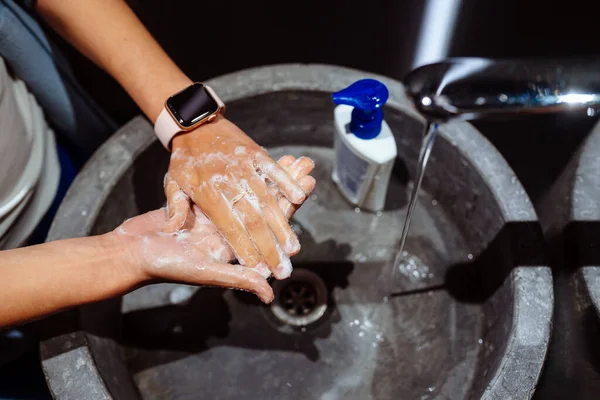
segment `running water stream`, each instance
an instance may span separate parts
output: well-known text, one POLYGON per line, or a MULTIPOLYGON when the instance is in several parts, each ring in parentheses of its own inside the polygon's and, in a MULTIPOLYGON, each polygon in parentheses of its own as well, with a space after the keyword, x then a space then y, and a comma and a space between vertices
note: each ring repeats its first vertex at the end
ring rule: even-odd
POLYGON ((438 131, 438 124, 429 122, 426 127, 426 134, 423 140, 421 147, 417 168, 416 178, 414 182, 401 237, 399 250, 395 258, 394 267, 396 270, 402 260, 404 252, 404 248, 415 206, 418 198, 418 194, 421 186, 426 168, 438 131))

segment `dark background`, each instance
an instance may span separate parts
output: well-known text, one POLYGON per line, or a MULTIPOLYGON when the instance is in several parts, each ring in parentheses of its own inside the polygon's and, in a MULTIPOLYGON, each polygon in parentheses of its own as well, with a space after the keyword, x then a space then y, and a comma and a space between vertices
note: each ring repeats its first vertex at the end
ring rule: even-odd
MULTIPOLYGON (((371 0, 367 1, 305 0, 298 2, 274 1, 129 0, 129 4, 168 53, 192 79, 200 80, 254 66, 293 62, 338 64, 401 79, 410 70, 422 18, 424 0, 371 0)), ((568 57, 600 54, 600 37, 595 2, 588 0, 575 0, 556 2, 536 0, 509 0, 499 1, 463 0, 452 42, 450 56, 519 57, 568 57)), ((582 115, 563 115, 538 117, 512 121, 475 124, 505 156, 535 202, 555 178, 585 135, 589 132, 597 119, 582 115)), ((80 81, 107 111, 121 124, 140 112, 136 106, 114 81, 67 45, 61 42, 80 81)))

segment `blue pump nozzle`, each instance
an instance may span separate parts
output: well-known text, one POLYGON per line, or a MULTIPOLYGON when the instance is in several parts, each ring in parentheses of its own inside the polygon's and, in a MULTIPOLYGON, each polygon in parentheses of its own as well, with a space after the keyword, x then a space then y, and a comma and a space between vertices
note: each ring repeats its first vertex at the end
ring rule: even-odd
POLYGON ((349 105, 354 107, 351 118, 350 129, 353 134, 362 139, 370 139, 374 138, 380 133, 383 119, 383 112, 382 108, 389 96, 389 92, 386 86, 382 83, 373 79, 363 79, 354 83, 348 87, 337 92, 333 93, 332 97, 335 104, 342 104, 349 105))

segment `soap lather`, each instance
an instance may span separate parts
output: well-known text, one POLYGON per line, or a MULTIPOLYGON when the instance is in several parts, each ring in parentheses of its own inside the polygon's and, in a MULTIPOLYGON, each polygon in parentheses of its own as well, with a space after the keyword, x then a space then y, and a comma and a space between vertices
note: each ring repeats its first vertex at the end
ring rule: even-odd
POLYGON ((332 97, 334 102, 337 106, 334 111, 335 131, 334 147, 336 157, 332 178, 346 199, 362 209, 375 212, 383 210, 390 178, 397 152, 395 139, 388 125, 384 119, 383 107, 388 100, 389 92, 386 86, 379 81, 372 79, 363 79, 340 91, 333 93, 332 97))

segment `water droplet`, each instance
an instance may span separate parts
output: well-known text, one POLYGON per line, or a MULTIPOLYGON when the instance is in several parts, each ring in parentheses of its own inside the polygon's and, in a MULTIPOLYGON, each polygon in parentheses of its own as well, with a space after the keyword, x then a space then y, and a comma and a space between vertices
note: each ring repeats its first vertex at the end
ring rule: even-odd
POLYGON ((357 326, 360 322, 358 321, 360 320, 355 319, 354 322, 357 326))
POLYGON ((359 207, 357 207, 354 209, 355 213, 360 213, 361 211, 359 207))
POLYGON ((306 332, 306 327, 302 327, 301 330, 301 332, 306 332))
POLYGON ((359 337, 363 337, 364 336, 364 332, 360 331, 362 332, 359 332, 359 337))
POLYGON ((513 176, 511 179, 511 181, 513 184, 517 182, 517 180, 516 176, 513 176))
POLYGON ((508 96, 505 94, 503 93, 498 96, 498 100, 501 102, 506 102, 508 100, 508 96))
POLYGON ((469 253, 467 256, 468 259, 471 260, 473 259, 473 254, 469 253))
POLYGON ((478 105, 482 105, 485 104, 485 98, 481 97, 478 97, 475 102, 477 106, 478 105))
POLYGON ((429 387, 428 390, 429 392, 433 392, 435 389, 435 387, 429 387))
POLYGON ((382 216, 382 212, 381 211, 377 211, 376 215, 377 217, 381 217, 382 216))
POLYGON ((483 344, 483 340, 481 339, 482 338, 478 339, 478 342, 480 345, 483 344))
POLYGON ((590 108, 587 109, 587 115, 590 117, 592 117, 596 115, 596 110, 590 107, 590 108))
POLYGON ((87 216, 88 212, 86 210, 82 210, 81 213, 82 216, 87 216))
POLYGON ((287 382, 286 385, 287 386, 291 388, 292 387, 291 383, 287 382))
POLYGON ((400 260, 397 267, 400 274, 406 277, 410 280, 414 282, 419 281, 425 278, 429 275, 429 267, 426 265, 419 259, 414 256, 410 255, 411 256, 403 256, 400 260))
POLYGON ((429 97, 423 97, 421 100, 422 105, 428 107, 426 106, 430 106, 432 103, 432 99, 429 97))
POLYGON ((368 260, 367 259, 366 255, 363 255, 365 254, 359 252, 354 256, 354 260, 359 263, 363 263, 368 260))
POLYGON ((310 198, 311 200, 316 201, 318 198, 316 194, 314 194, 310 196, 310 198))
POLYGON ((428 276, 430 279, 434 277, 434 274, 432 273, 431 272, 428 276))
POLYGON ((438 203, 438 201, 434 199, 433 199, 431 203, 432 203, 433 206, 436 206, 438 203))
POLYGON ((389 302, 389 300, 388 296, 385 296, 383 299, 383 300, 385 303, 389 302))
POLYGON ((177 325, 173 327, 173 333, 176 333, 177 334, 182 332, 183 330, 182 326, 181 325, 177 325))

